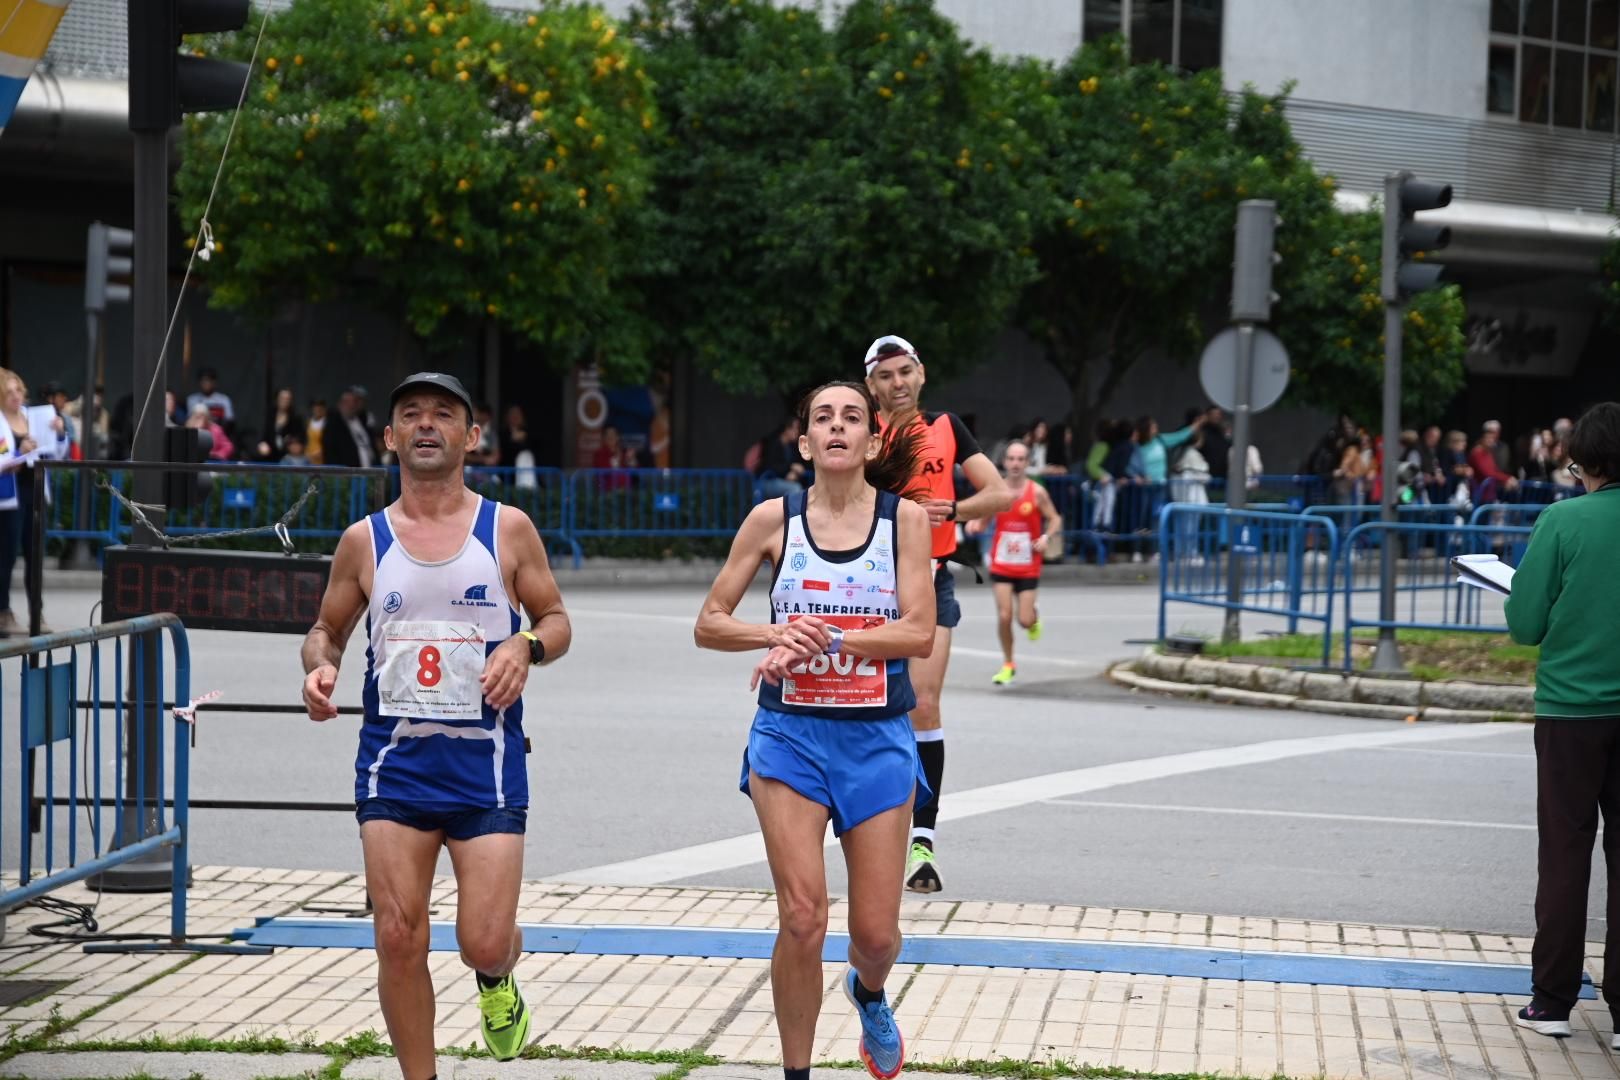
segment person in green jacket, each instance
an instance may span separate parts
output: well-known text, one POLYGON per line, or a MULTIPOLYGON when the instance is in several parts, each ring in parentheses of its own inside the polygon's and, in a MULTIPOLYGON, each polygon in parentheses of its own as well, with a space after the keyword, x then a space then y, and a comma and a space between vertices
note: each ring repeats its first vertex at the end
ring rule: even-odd
MULTIPOLYGON (((1603 996, 1620 1028, 1620 752, 1620 564, 1620 402, 1596 405, 1581 417, 1569 439, 1570 468, 1589 494, 1549 506, 1539 514, 1528 546, 1515 574, 1505 610, 1514 641, 1541 647, 1535 696, 1535 743, 1537 763, 1538 875, 1535 908, 1537 930, 1532 951, 1532 1002, 1518 1013, 1518 1024, 1541 1034, 1564 1037, 1571 1033, 1569 1018, 1580 992, 1585 953, 1587 899, 1592 850, 1602 812, 1608 887, 1603 996)), ((1620 1035, 1613 1035, 1610 1046, 1620 1050, 1620 1035)))

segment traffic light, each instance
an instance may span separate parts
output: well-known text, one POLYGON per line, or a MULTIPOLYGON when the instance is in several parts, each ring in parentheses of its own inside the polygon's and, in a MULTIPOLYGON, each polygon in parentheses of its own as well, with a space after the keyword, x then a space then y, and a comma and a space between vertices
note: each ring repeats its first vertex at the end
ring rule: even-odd
POLYGON ((228 110, 237 106, 250 70, 246 64, 181 54, 178 50, 183 35, 232 31, 244 27, 249 13, 249 0, 129 0, 129 117, 132 132, 164 132, 179 122, 183 113, 228 110))
POLYGON ((1446 248, 1450 241, 1450 230, 1447 226, 1416 220, 1415 214, 1445 207, 1451 202, 1452 190, 1450 184, 1421 180, 1406 170, 1386 176, 1382 260, 1382 297, 1387 304, 1400 304, 1413 294, 1440 287, 1444 266, 1426 261, 1426 254, 1446 248))
MULTIPOLYGON (((164 503, 171 515, 184 514, 205 504, 212 489, 213 478, 210 474, 199 472, 164 472, 164 503)), ((208 430, 182 426, 165 429, 166 441, 165 462, 201 464, 207 461, 213 445, 213 438, 208 430)))
POLYGON ((1269 322, 1271 306, 1278 298, 1271 288, 1273 266, 1282 260, 1274 250, 1275 228, 1283 222, 1276 212, 1273 200, 1245 200, 1238 205, 1235 237, 1232 303, 1232 318, 1234 322, 1269 322))
POLYGON ((88 228, 85 275, 85 309, 89 312, 103 312, 109 302, 126 303, 131 299, 131 286, 112 280, 131 276, 135 233, 129 229, 108 226, 96 221, 88 228))

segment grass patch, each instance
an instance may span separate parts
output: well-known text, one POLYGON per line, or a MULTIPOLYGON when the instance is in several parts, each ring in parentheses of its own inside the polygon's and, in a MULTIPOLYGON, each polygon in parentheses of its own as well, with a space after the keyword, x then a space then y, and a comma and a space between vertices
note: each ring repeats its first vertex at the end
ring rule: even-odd
MULTIPOLYGON (((152 1037, 136 1040, 85 1042, 53 1049, 64 1054, 124 1051, 187 1053, 216 1052, 251 1054, 322 1053, 332 1059, 318 1074, 321 1080, 335 1080, 353 1059, 392 1055, 391 1046, 378 1033, 367 1031, 335 1043, 252 1036, 225 1040, 221 1039, 152 1037)), ((1102 1066, 1087 1066, 1068 1061, 1041 1063, 1009 1059, 983 1060, 973 1059, 926 1063, 907 1062, 907 1072, 966 1074, 991 1080, 1068 1080, 1072 1078, 1105 1078, 1109 1080, 1281 1080, 1280 1076, 1250 1077, 1195 1073, 1149 1073, 1102 1066)), ((696 1051, 637 1051, 535 1044, 524 1049, 519 1058, 529 1060, 617 1061, 671 1065, 656 1080, 681 1080, 697 1067, 725 1065, 723 1059, 696 1051)), ((854 1060, 834 1060, 815 1063, 816 1067, 846 1070, 853 1075, 865 1075, 864 1065, 854 1060)), ((442 1056, 470 1059, 489 1057, 482 1047, 439 1049, 442 1056)), ((87 1072, 82 1080, 97 1080, 95 1072, 87 1072)), ((137 1074, 125 1080, 152 1080, 137 1074)))
MULTIPOLYGON (((1203 655, 1211 657, 1264 657, 1310 659, 1319 659, 1322 654, 1322 635, 1291 634, 1237 642, 1207 641, 1203 648, 1203 655)), ((1332 649, 1334 654, 1343 647, 1342 635, 1334 635, 1332 649)))
MULTIPOLYGON (((1507 635, 1426 630, 1399 630, 1396 635, 1405 664, 1414 677, 1430 681, 1454 679, 1533 686, 1540 648, 1516 644, 1507 635)), ((1205 643, 1203 654, 1215 658, 1257 658, 1318 659, 1322 654, 1322 636, 1318 634, 1293 634, 1229 643, 1212 640, 1205 643)), ((1352 667, 1362 671, 1370 666, 1377 635, 1375 630, 1358 630, 1351 640, 1352 667)), ((1334 634, 1329 651, 1330 661, 1336 665, 1343 656, 1343 634, 1334 634)))
MULTIPOLYGON (((278 1037, 249 1035, 231 1039, 221 1039, 196 1036, 173 1037, 154 1035, 137 1039, 115 1040, 87 1040, 60 1047, 49 1047, 52 1051, 73 1052, 102 1052, 133 1051, 153 1053, 201 1053, 270 1054, 313 1053, 331 1055, 342 1052, 348 1043, 319 1044, 310 1039, 292 1040, 278 1037)), ((392 1053, 385 1044, 383 1053, 392 1053)))

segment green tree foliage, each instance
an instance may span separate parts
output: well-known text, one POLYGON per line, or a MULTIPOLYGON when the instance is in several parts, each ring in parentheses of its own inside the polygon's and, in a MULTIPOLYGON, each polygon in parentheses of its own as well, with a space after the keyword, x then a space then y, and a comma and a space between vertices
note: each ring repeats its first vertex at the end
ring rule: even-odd
MULTIPOLYGON (((1195 359, 1212 329, 1227 321, 1236 203, 1256 197, 1275 200, 1284 223, 1276 234, 1282 260, 1273 285, 1283 299, 1273 310, 1273 328, 1291 348, 1295 401, 1336 408, 1378 388, 1361 370, 1350 375, 1329 345, 1350 337, 1349 354, 1362 359, 1381 349, 1382 306, 1369 319, 1353 264, 1344 255, 1364 224, 1334 208, 1332 179, 1318 176, 1300 152, 1284 118, 1287 91, 1269 97, 1245 89, 1235 109, 1214 69, 1183 77, 1156 64, 1131 65, 1117 38, 1088 44, 1042 80, 1040 93, 1026 96, 1025 123, 1043 133, 1043 210, 1035 246, 1042 277, 1025 295, 1020 321, 1071 388, 1073 415, 1086 427, 1104 410, 1127 373, 1151 347, 1185 363, 1195 359)), ((1454 294, 1447 300, 1424 300, 1417 310, 1428 325, 1409 353, 1410 385, 1448 398, 1460 379, 1461 307, 1454 294)))
MULTIPOLYGON (((1299 272, 1287 275, 1288 303, 1280 307, 1276 331, 1289 350, 1294 367, 1289 392, 1295 401, 1346 414, 1376 430, 1381 416, 1384 361, 1385 308, 1380 295, 1381 215, 1371 212, 1328 215, 1317 227, 1316 239, 1299 272)), ((1403 320, 1402 415, 1415 420, 1432 420, 1461 389, 1464 381, 1464 302, 1456 285, 1415 295, 1408 303, 1403 320)))
MULTIPOLYGON (((651 87, 638 51, 598 9, 580 4, 550 5, 527 17, 496 14, 477 0, 303 0, 271 17, 210 220, 220 251, 202 268, 216 305, 261 313, 290 298, 317 300, 353 291, 385 310, 396 311, 429 344, 462 334, 472 322, 489 318, 550 348, 560 364, 594 350, 610 370, 633 375, 645 369, 645 327, 628 281, 645 249, 646 201, 653 166, 646 148, 659 131, 651 87)), ((202 216, 231 115, 190 118, 178 188, 182 226, 191 231, 202 216)), ((246 60, 252 35, 240 35, 224 49, 246 60)))
POLYGON ((932 372, 958 371, 981 359, 1034 269, 1030 253, 1032 192, 1023 173, 1034 147, 1014 116, 1009 68, 966 44, 928 0, 854 0, 830 29, 813 10, 755 0, 648 0, 630 15, 630 29, 647 51, 669 133, 657 157, 664 271, 647 288, 669 352, 685 353, 730 390, 787 392, 821 378, 858 376, 858 357, 873 336, 900 332, 917 344, 932 372))

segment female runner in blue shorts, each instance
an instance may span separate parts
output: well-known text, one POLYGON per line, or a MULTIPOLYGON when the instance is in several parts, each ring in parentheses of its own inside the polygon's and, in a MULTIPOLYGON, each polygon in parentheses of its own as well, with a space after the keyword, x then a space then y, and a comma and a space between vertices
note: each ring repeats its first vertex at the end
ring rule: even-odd
POLYGON ((873 1077, 890 1080, 901 1072, 905 1046, 882 986, 900 951, 899 912, 912 802, 929 797, 907 714, 916 702, 907 673, 907 657, 926 657, 932 648, 935 619, 928 516, 922 507, 898 494, 916 473, 916 425, 893 423, 887 440, 879 436, 876 406, 863 384, 837 381, 814 390, 801 402, 799 452, 814 465, 815 484, 807 491, 760 503, 744 522, 698 618, 695 635, 699 647, 738 652, 764 650, 750 685, 759 689, 759 703, 742 765, 741 788, 756 806, 777 896, 780 926, 772 957, 772 988, 787 1080, 807 1080, 822 995, 822 952, 829 910, 823 850, 829 820, 844 849, 849 887, 849 964, 842 987, 862 1020, 860 1053, 873 1077), (732 614, 763 561, 773 566, 770 622, 747 623, 732 614))

